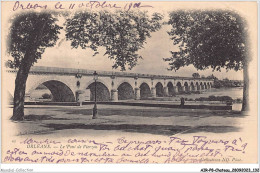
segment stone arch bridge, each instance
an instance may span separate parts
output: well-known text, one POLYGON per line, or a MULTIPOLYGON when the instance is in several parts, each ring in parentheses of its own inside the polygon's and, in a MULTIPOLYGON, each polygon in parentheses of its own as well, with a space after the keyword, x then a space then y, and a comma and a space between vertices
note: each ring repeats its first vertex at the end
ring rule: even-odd
MULTIPOLYGON (((213 80, 209 79, 183 77, 162 75, 157 75, 143 74, 120 72, 97 71, 98 75, 97 84, 97 101, 112 101, 136 99, 136 100, 143 99, 150 97, 158 97, 171 96, 183 92, 190 92, 210 89, 213 84, 213 80)), ((26 96, 30 98, 30 93, 36 89, 41 84, 45 85, 51 92, 53 96, 53 101, 62 102, 76 102, 80 97, 80 93, 85 93, 86 90, 90 94, 89 99, 93 101, 95 84, 93 77, 94 70, 88 70, 67 68, 45 67, 36 66, 31 68, 26 85, 26 96)), ((16 75, 17 71, 12 69, 7 69, 7 80, 9 84, 7 88, 8 92, 13 96, 14 92, 16 75)))

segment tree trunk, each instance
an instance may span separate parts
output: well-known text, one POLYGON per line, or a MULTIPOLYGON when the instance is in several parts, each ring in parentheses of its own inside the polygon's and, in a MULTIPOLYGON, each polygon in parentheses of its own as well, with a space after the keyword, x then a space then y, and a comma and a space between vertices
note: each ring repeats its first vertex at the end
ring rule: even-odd
POLYGON ((249 97, 249 81, 248 66, 248 62, 246 61, 243 66, 243 76, 244 82, 243 91, 243 95, 242 110, 240 111, 248 111, 249 109, 249 104, 248 106, 249 100, 248 101, 249 97))
POLYGON ((21 121, 24 119, 24 105, 25 95, 26 83, 30 69, 37 57, 35 56, 37 51, 38 46, 39 48, 39 43, 41 40, 43 32, 48 20, 45 19, 43 24, 42 21, 43 20, 39 20, 34 30, 29 38, 31 38, 29 42, 31 42, 31 44, 26 51, 26 52, 23 59, 22 60, 18 70, 15 82, 14 102, 13 115, 10 120, 21 121))
POLYGON ((11 118, 11 120, 18 121, 22 121, 24 118, 24 105, 25 95, 26 83, 31 65, 30 63, 26 63, 26 62, 27 61, 23 60, 17 73, 16 79, 15 82, 14 100, 13 115, 11 118))

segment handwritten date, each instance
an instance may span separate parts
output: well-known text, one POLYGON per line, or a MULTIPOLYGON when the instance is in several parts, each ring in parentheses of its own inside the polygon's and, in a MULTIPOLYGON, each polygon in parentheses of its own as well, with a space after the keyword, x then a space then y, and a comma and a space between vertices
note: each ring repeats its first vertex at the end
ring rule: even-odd
MULTIPOLYGON (((137 2, 133 3, 131 2, 123 4, 111 3, 110 3, 106 1, 88 1, 90 2, 73 3, 69 4, 65 4, 62 2, 57 2, 53 7, 56 10, 69 10, 85 8, 94 9, 121 9, 127 11, 131 10, 132 9, 149 8, 153 8, 153 6, 149 5, 145 5, 141 2, 137 2)), ((41 9, 46 10, 49 6, 46 4, 40 3, 42 4, 37 3, 33 3, 31 2, 27 3, 18 1, 17 0, 14 4, 12 11, 23 10, 37 10, 41 9)), ((51 8, 52 8, 52 6, 50 7, 51 8)))

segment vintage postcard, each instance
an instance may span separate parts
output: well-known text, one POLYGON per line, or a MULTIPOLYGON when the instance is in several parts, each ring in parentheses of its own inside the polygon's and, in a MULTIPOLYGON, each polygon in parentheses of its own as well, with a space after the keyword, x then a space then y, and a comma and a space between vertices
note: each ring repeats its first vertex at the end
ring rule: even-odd
MULTIPOLYGON (((2 131, 1 159, 2 163, 51 164, 150 164, 193 164, 216 163, 225 164, 258 163, 258 101, 257 30, 258 20, 257 2, 240 1, 236 2, 190 2, 122 1, 1 1, 1 8, 1 58, 1 86, 2 90, 1 103, 1 123, 2 131)), ((231 171, 243 171, 259 172, 258 167, 231 171)), ((202 172, 211 171, 204 168, 202 172)))

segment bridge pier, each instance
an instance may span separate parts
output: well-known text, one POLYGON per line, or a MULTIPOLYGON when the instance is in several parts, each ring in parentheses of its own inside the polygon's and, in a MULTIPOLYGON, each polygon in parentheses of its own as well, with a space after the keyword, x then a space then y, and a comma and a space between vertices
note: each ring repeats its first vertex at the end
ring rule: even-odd
POLYGON ((163 92, 164 96, 169 96, 169 90, 167 86, 163 88, 164 94, 163 92))
POLYGON ((140 88, 135 88, 135 100, 140 100, 140 88))
POLYGON ((151 92, 152 98, 155 98, 156 96, 156 88, 155 87, 151 87, 151 92))
POLYGON ((192 91, 197 91, 197 86, 194 86, 194 90, 192 91))
POLYGON ((197 87, 197 91, 200 91, 201 89, 199 84, 197 87))
POLYGON ((111 101, 118 101, 118 91, 116 89, 112 89, 111 92, 111 101))

